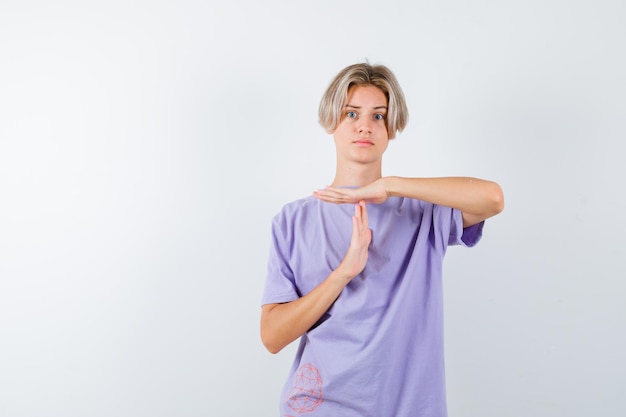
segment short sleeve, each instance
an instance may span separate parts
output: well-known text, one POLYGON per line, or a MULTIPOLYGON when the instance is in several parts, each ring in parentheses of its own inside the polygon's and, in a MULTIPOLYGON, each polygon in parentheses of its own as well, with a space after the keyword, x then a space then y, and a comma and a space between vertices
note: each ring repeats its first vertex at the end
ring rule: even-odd
POLYGON ((272 238, 269 255, 267 273, 265 285, 262 297, 262 305, 276 303, 281 303, 293 301, 299 297, 296 286, 293 272, 289 265, 290 253, 290 246, 288 242, 286 223, 283 212, 274 218, 272 224, 272 238))
POLYGON ((465 228, 463 226, 462 212, 456 209, 452 209, 452 221, 450 229, 449 245, 460 245, 468 247, 471 247, 475 245, 481 240, 484 221, 478 223, 469 227, 465 228))

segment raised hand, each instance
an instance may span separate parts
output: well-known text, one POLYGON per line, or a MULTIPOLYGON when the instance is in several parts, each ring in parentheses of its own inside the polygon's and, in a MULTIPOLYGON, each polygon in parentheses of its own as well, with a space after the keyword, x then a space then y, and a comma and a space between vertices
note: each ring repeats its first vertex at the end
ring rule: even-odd
POLYGON ((313 195, 319 199, 326 202, 339 204, 350 203, 357 203, 361 201, 377 204, 383 203, 387 200, 389 196, 385 187, 384 179, 381 178, 365 186, 356 189, 346 188, 341 188, 328 186, 323 189, 314 191, 313 195))
POLYGON ((365 201, 360 201, 355 207, 355 213, 352 218, 353 228, 350 245, 347 252, 337 270, 343 277, 349 281, 363 271, 368 259, 368 249, 372 238, 372 234, 368 224, 368 217, 365 201))
POLYGON ((349 248, 339 266, 320 284, 307 294, 289 302, 267 304, 262 307, 261 322, 261 335, 263 342, 270 352, 276 353, 310 329, 331 306, 349 282, 363 271, 368 259, 368 250, 372 237, 372 233, 368 226, 368 216, 365 202, 362 201, 355 205, 355 212, 352 219, 353 227, 349 248))

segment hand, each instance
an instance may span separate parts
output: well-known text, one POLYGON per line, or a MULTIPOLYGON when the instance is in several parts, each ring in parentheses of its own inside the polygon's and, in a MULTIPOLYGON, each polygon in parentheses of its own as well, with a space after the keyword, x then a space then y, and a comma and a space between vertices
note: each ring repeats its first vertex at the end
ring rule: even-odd
POLYGON ((314 196, 321 200, 326 202, 339 204, 350 203, 357 203, 361 201, 368 203, 380 204, 385 202, 389 196, 385 187, 384 178, 381 178, 365 186, 356 189, 344 188, 340 188, 328 186, 322 190, 318 190, 313 193, 314 196))
POLYGON ((336 270, 340 275, 348 280, 352 279, 362 272, 368 260, 368 250, 372 237, 372 233, 368 226, 368 217, 365 201, 360 201, 355 207, 355 213, 352 218, 353 224, 353 228, 350 245, 344 258, 336 270))

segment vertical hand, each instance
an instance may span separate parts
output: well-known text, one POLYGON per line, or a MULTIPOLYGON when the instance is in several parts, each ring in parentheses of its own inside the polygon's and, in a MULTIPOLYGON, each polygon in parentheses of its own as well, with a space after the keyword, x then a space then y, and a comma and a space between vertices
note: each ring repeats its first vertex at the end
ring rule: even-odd
POLYGON ((366 205, 364 201, 360 201, 355 207, 355 213, 352 218, 353 228, 350 245, 344 258, 337 269, 345 279, 350 280, 357 276, 364 269, 368 259, 368 249, 372 238, 372 234, 368 224, 368 217, 366 205))

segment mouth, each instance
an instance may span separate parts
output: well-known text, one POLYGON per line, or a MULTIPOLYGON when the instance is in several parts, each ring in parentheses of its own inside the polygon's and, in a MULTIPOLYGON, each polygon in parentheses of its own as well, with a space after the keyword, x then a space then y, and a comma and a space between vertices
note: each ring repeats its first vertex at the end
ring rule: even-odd
POLYGON ((371 141, 366 139, 359 139, 353 142, 353 143, 359 146, 372 146, 375 144, 371 141))

